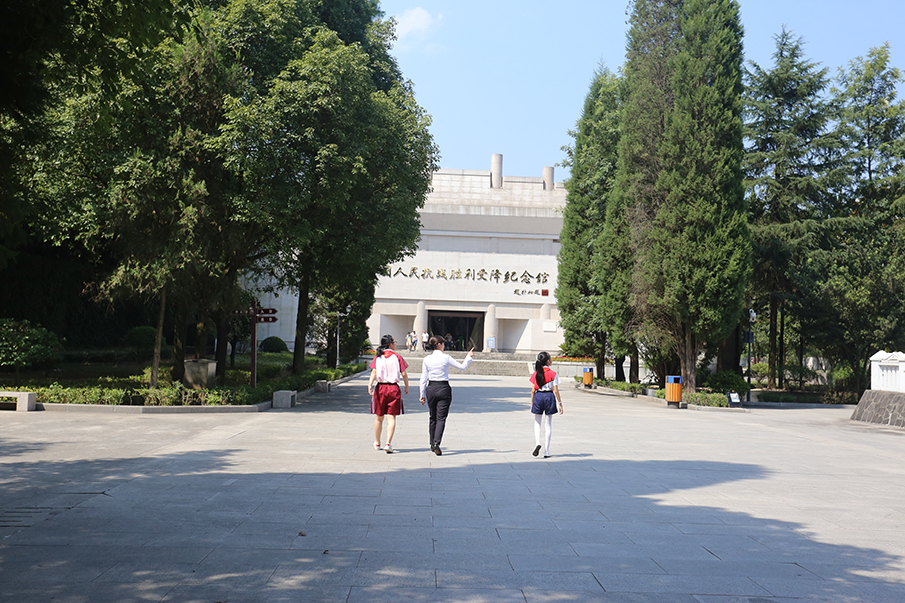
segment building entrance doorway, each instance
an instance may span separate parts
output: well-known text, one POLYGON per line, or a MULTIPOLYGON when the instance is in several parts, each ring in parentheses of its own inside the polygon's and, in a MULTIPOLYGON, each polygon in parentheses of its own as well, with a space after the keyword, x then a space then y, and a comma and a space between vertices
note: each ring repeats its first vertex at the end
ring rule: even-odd
MULTIPOLYGON (((428 312, 428 330, 431 336, 445 337, 449 333, 454 343, 454 350, 467 351, 473 347, 478 352, 483 351, 484 314, 480 312, 453 312, 436 310, 428 312)), ((446 351, 452 351, 451 347, 446 345, 446 351)))

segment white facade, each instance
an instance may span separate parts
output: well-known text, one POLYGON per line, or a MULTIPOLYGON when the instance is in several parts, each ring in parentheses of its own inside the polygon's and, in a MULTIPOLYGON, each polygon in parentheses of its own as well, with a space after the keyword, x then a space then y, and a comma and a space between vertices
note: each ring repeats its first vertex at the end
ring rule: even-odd
POLYGON ((562 184, 553 183, 553 168, 544 168, 542 178, 502 177, 502 155, 493 155, 490 171, 440 170, 433 175, 432 190, 421 211, 422 233, 416 255, 390 267, 388 275, 379 279, 373 313, 368 323, 370 340, 377 343, 383 334, 391 334, 400 343, 411 330, 420 335, 425 328, 433 335, 453 334, 453 338, 480 351, 531 352, 546 350, 556 353, 563 340, 555 298, 559 242, 566 192, 562 184))
POLYGON ((871 390, 898 392, 905 392, 905 353, 880 351, 871 357, 871 390))
MULTIPOLYGON (((543 350, 556 354, 564 340, 555 299, 559 242, 566 191, 561 183, 553 183, 553 168, 543 168, 541 177, 502 177, 502 155, 492 155, 490 171, 440 170, 432 176, 432 190, 420 212, 422 230, 417 254, 389 267, 389 276, 379 278, 372 315, 368 322, 369 340, 376 345, 383 334, 391 334, 402 346, 407 332, 428 330, 434 336, 450 333, 465 346, 474 346, 477 351, 532 352, 543 350)), ((293 349, 298 296, 284 292, 263 297, 261 305, 277 309, 278 322, 258 324, 258 340, 278 335, 293 349)))

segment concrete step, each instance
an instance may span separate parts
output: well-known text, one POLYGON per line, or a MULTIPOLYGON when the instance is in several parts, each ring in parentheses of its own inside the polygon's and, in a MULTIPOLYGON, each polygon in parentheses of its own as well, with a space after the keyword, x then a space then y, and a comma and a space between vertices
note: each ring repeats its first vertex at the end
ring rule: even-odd
MULTIPOLYGON (((525 361, 511 360, 488 360, 476 358, 471 364, 467 370, 468 374, 481 375, 512 376, 523 376, 527 379, 533 367, 533 363, 525 361)), ((408 373, 411 375, 421 373, 423 357, 415 357, 403 356, 409 365, 408 373)), ((457 370, 453 368, 449 371, 456 374, 457 370)), ((456 358, 461 362, 462 358, 456 358)), ((463 358, 466 354, 462 353, 463 358)), ((452 354, 455 358, 455 353, 452 354)))

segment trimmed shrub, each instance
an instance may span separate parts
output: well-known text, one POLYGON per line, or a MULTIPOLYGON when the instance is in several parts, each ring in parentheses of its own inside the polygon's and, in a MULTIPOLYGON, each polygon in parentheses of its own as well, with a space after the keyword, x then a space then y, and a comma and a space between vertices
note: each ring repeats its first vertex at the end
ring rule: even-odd
POLYGON ((288 345, 280 338, 275 336, 271 336, 264 339, 259 345, 259 350, 263 352, 274 353, 288 352, 288 345))
POLYGON ((717 373, 709 376, 702 385, 715 393, 719 393, 723 394, 731 392, 736 392, 742 395, 747 393, 749 388, 746 379, 742 376, 730 371, 721 371, 717 373))
POLYGON ((156 328, 149 326, 134 327, 127 332, 124 338, 124 344, 130 347, 144 351, 149 351, 153 350, 156 340, 156 328))
POLYGON ((698 392, 694 393, 683 393, 683 401, 687 404, 702 406, 724 407, 728 407, 728 399, 724 393, 709 393, 698 392))

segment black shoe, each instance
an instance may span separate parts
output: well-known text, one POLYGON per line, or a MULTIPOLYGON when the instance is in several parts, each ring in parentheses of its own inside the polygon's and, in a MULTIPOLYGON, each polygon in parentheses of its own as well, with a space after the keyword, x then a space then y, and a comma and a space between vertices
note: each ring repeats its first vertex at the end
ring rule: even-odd
POLYGON ((440 456, 442 455, 442 451, 439 446, 436 446, 434 449, 434 453, 438 456, 440 456))
POLYGON ((546 455, 542 458, 547 459, 551 458, 551 455, 546 455))
POLYGON ((533 452, 532 451, 532 456, 537 457, 541 448, 541 445, 537 445, 533 452))

